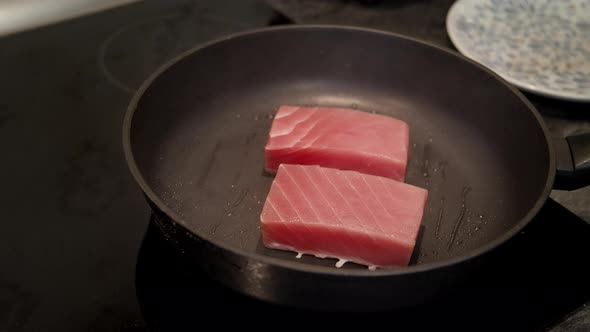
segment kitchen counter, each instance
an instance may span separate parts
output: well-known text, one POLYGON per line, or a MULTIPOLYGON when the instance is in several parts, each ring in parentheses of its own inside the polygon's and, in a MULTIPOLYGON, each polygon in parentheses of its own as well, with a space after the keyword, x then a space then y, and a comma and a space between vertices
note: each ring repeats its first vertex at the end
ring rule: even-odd
POLYGON ((54 0, 50 1, 40 0, 4 0, 0 2, 0 36, 8 35, 44 26, 73 18, 91 14, 119 6, 121 6, 140 0, 104 0, 100 1, 90 0, 54 0))
MULTIPOLYGON (((143 1, 116 9, 0 39, 0 66, 3 97, 0 101, 0 150, 4 152, 0 166, 4 184, 2 194, 4 227, 0 234, 0 258, 3 268, 0 278, 0 331, 137 331, 150 329, 138 303, 135 277, 137 257, 149 224, 150 212, 124 161, 121 144, 122 119, 128 102, 137 87, 160 64, 192 46, 222 35, 251 28, 283 23, 331 23, 369 26, 406 34, 450 48, 444 29, 444 15, 452 1, 397 1, 372 7, 363 6, 349 1, 202 1, 172 0, 168 1, 143 1)), ((582 112, 586 106, 547 100, 530 95, 556 135, 590 129, 590 117, 582 112)), ((585 220, 590 222, 590 187, 572 192, 554 192, 551 197, 585 220)), ((553 327, 553 331, 584 331, 590 329, 590 310, 583 306, 571 310, 572 314, 553 327)))

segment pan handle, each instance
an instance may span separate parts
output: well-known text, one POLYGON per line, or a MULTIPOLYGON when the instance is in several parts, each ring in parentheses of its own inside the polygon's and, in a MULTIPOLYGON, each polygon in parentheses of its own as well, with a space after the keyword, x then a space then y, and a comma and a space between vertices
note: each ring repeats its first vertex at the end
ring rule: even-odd
POLYGON ((554 189, 567 190, 572 190, 581 188, 590 185, 590 133, 583 133, 565 137, 553 137, 553 142, 556 152, 556 165, 557 171, 554 185, 554 189))

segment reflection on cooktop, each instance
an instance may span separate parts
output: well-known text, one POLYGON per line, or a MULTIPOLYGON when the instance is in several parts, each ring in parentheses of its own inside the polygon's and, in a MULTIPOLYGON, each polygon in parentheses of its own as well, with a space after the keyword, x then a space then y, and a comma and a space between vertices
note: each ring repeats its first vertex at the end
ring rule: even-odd
POLYGON ((115 31, 101 43, 98 56, 98 63, 102 73, 106 79, 116 87, 128 93, 133 93, 148 76, 164 63, 185 51, 202 43, 233 33, 267 25, 270 19, 275 18, 274 13, 271 9, 255 1, 230 2, 226 1, 211 2, 206 5, 197 1, 185 1, 184 5, 172 8, 159 15, 128 23, 115 31), (223 15, 216 12, 224 8, 223 15))
POLYGON ((216 320, 219 327, 233 323, 232 314, 253 311, 259 313, 250 324, 259 324, 267 315, 289 318, 289 322, 295 324, 311 316, 338 326, 356 322, 367 323, 382 319, 398 327, 429 328, 477 331, 487 330, 499 331, 503 330, 534 331, 553 325, 574 309, 590 299, 590 272, 586 267, 590 254, 590 225, 577 217, 550 199, 535 221, 522 233, 491 255, 485 267, 475 272, 467 282, 452 290, 447 297, 413 308, 401 310, 368 314, 347 314, 336 319, 332 315, 273 305, 243 296, 209 279, 194 266, 172 243, 165 240, 155 223, 151 221, 138 258, 136 274, 137 296, 146 321, 158 330, 196 325, 211 314, 222 313, 227 314, 228 320, 216 320))

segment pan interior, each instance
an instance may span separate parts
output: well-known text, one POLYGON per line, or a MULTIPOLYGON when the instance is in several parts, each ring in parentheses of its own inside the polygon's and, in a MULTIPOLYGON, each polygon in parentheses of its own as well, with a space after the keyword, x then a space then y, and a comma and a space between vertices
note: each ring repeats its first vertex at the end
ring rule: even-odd
MULTIPOLYGON (((386 34, 335 28, 312 29, 276 30, 249 34, 219 42, 190 54, 165 71, 150 84, 138 102, 131 125, 131 149, 140 174, 164 205, 179 215, 184 226, 201 237, 244 253, 256 253, 296 261, 300 264, 334 265, 335 260, 310 257, 295 260, 295 253, 267 249, 262 245, 259 226, 259 216, 273 178, 263 172, 264 148, 274 112, 280 104, 340 106, 389 115, 408 122, 411 129, 411 148, 406 182, 429 189, 429 196, 412 265, 436 262, 463 255, 488 243, 513 228, 542 195, 548 178, 550 158, 546 139, 536 117, 513 91, 488 72, 458 57, 420 43, 386 34)), ((362 268, 347 263, 344 268, 362 268)))

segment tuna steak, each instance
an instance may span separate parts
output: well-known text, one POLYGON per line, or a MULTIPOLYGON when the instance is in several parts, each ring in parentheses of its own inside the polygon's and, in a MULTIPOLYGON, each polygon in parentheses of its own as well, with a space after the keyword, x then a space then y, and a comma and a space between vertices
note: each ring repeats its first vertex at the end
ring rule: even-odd
POLYGON ((353 170, 363 173, 381 176, 404 182, 405 176, 409 144, 409 126, 404 122, 391 117, 343 108, 315 107, 281 106, 274 118, 265 150, 265 169, 274 174, 281 163, 292 164, 315 165, 346 170, 353 170))
POLYGON ((414 248, 428 194, 424 189, 386 178, 364 174, 354 171, 340 170, 315 166, 281 164, 272 185, 261 214, 261 226, 264 245, 270 248, 286 250, 323 257, 333 257, 369 266, 388 267, 408 265, 414 248))

